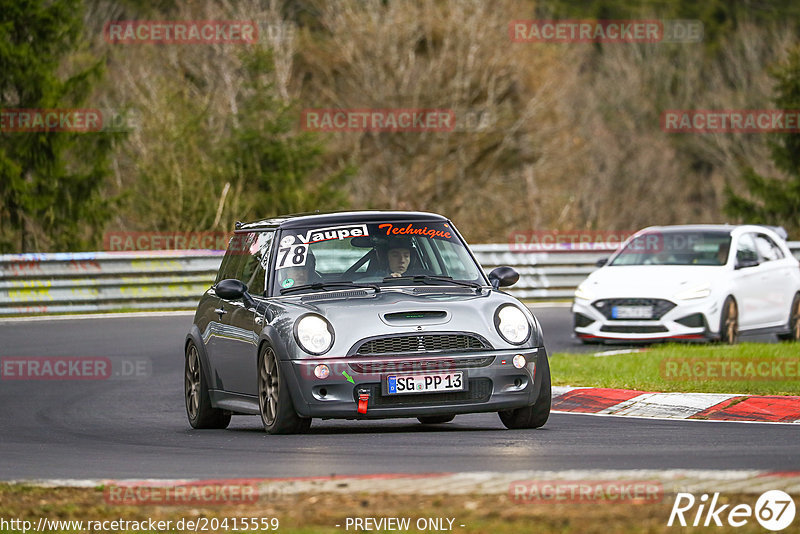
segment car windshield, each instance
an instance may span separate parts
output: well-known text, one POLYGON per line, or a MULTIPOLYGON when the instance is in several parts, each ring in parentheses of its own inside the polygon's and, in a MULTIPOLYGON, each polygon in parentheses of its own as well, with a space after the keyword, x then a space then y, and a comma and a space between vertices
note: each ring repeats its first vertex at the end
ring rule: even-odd
POLYGON ((486 281, 483 273, 470 254, 465 245, 449 223, 437 221, 410 221, 397 222, 389 220, 384 222, 364 223, 357 222, 283 230, 279 237, 272 294, 303 293, 302 286, 308 286, 305 290, 340 290, 350 283, 357 285, 371 284, 380 287, 423 284, 457 286, 461 282, 485 285, 486 281))
POLYGON ((638 235, 628 242, 622 251, 611 260, 610 266, 643 265, 721 266, 726 264, 730 249, 731 237, 728 232, 698 231, 649 231, 638 235))

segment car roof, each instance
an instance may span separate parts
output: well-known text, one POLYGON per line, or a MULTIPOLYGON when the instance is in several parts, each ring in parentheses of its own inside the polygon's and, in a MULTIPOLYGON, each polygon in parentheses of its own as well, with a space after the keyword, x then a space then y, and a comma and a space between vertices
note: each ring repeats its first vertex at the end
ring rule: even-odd
POLYGON ((705 231, 712 232, 733 233, 734 231, 745 232, 762 232, 766 230, 784 239, 785 230, 783 228, 764 225, 755 225, 751 224, 745 225, 717 224, 692 224, 688 225, 675 225, 651 226, 640 230, 641 232, 648 231, 660 231, 664 232, 687 231, 705 231))
POLYGON ((237 223, 236 231, 240 232, 279 227, 283 229, 350 223, 370 223, 390 220, 395 222, 424 220, 434 222, 449 222, 447 218, 437 214, 425 212, 377 210, 361 210, 363 211, 319 212, 286 215, 245 223, 237 223))

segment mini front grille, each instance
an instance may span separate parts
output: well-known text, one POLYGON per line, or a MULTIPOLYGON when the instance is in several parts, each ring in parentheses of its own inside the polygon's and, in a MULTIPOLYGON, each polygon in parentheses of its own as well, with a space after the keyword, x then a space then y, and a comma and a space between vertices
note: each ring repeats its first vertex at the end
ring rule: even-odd
POLYGON ((375 374, 420 371, 443 372, 449 371, 455 369, 459 369, 483 367, 490 365, 494 360, 494 356, 471 358, 451 358, 436 360, 410 360, 386 361, 371 363, 353 363, 349 364, 350 368, 359 373, 375 374))
POLYGON ((656 333, 669 332, 666 327, 659 325, 652 325, 648 326, 644 325, 639 326, 633 325, 606 325, 601 327, 602 332, 624 333, 639 334, 656 333))
POLYGON ((641 319, 638 318, 633 320, 657 320, 677 305, 672 302, 662 299, 636 298, 620 298, 618 299, 604 299, 593 302, 592 306, 603 314, 607 319, 622 320, 613 316, 613 309, 620 306, 631 307, 652 307, 653 312, 652 317, 641 319))
POLYGON ((465 334, 426 334, 424 335, 414 335, 396 336, 372 339, 364 342, 356 349, 355 354, 360 355, 399 354, 439 352, 455 352, 492 349, 489 345, 476 336, 465 334))
POLYGON ((358 389, 369 388, 370 395, 367 407, 406 407, 447 404, 486 402, 491 397, 492 389, 492 381, 487 378, 475 378, 468 381, 469 390, 460 392, 389 395, 383 397, 380 384, 364 384, 354 389, 354 400, 358 400, 358 389))

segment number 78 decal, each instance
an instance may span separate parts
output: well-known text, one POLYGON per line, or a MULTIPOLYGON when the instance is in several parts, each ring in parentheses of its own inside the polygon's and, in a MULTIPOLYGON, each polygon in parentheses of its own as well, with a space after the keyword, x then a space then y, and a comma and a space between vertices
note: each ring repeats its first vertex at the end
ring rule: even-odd
POLYGON ((295 245, 288 247, 283 247, 278 249, 278 256, 276 269, 280 269, 290 267, 297 267, 304 266, 306 262, 308 250, 308 245, 295 245))

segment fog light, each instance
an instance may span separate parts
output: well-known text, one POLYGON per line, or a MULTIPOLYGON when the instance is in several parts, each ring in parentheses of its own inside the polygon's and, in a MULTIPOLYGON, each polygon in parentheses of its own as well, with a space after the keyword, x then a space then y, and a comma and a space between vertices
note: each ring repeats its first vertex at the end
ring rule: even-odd
POLYGON ((519 354, 514 356, 513 360, 513 364, 516 368, 520 369, 524 367, 526 364, 526 360, 524 356, 519 354))
POLYGON ((314 370, 315 376, 320 379, 326 379, 330 374, 330 368, 326 365, 322 364, 316 366, 314 370))

